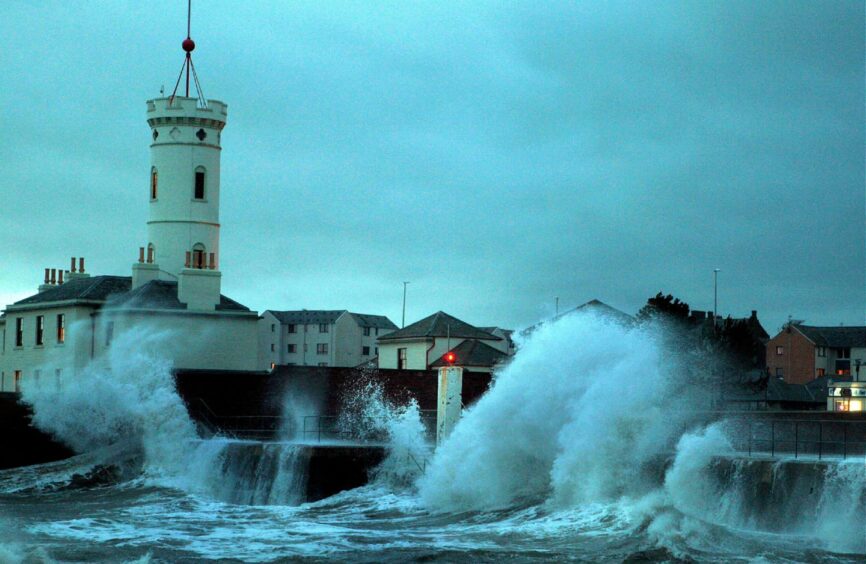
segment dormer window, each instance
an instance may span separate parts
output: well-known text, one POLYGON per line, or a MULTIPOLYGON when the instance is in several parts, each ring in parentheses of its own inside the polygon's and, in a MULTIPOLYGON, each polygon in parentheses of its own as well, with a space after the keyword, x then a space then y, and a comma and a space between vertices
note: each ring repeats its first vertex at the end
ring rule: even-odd
POLYGON ((151 177, 150 196, 151 200, 157 200, 157 194, 158 176, 157 169, 153 166, 151 173, 151 177))
POLYGON ((205 170, 202 166, 195 169, 194 199, 202 201, 205 197, 205 170))

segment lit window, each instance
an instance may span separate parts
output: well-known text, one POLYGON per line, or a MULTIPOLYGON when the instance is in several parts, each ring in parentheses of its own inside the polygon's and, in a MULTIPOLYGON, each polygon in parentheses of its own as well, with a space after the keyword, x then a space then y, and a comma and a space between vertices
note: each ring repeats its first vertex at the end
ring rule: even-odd
POLYGON ((329 330, 328 325, 329 324, 319 324, 319 332, 322 333, 328 333, 329 330))
POLYGON ((820 378, 821 377, 825 376, 825 369, 823 368, 817 368, 816 371, 816 377, 820 378))
POLYGON ((157 198, 158 175, 157 170, 154 166, 151 172, 151 179, 150 196, 151 200, 156 200, 157 198))
POLYGON ((16 318, 15 331, 15 347, 23 347, 23 318, 16 318))
POLYGON ((363 346, 362 349, 362 353, 360 353, 364 356, 369 356, 370 354, 370 347, 368 346, 363 346))
POLYGON ((316 351, 318 355, 321 355, 328 354, 328 344, 326 343, 318 343, 317 346, 316 351))
POLYGON ((35 344, 38 346, 42 346, 44 343, 44 316, 40 315, 36 316, 35 339, 35 344))
POLYGON ((65 343, 65 314, 58 314, 56 320, 57 318, 57 343, 65 343))
POLYGON ((199 269, 205 268, 205 247, 201 243, 197 243, 193 248, 192 255, 192 268, 199 269))
POLYGON ((782 346, 777 346, 776 349, 776 355, 783 355, 784 353, 784 347, 782 346))
POLYGON ((13 378, 14 386, 14 391, 16 392, 20 392, 20 385, 21 377, 22 373, 21 370, 16 370, 15 369, 13 378))
POLYGON ((199 200, 203 200, 205 197, 205 169, 202 167, 198 167, 195 172, 194 195, 194 199, 199 200))
POLYGON ((275 369, 276 364, 272 362, 270 365, 270 369, 273 370, 275 369))

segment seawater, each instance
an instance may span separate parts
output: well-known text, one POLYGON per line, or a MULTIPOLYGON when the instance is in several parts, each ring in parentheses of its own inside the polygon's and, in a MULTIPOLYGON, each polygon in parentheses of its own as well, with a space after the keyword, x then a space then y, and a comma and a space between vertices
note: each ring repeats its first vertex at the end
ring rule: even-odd
MULTIPOLYGON (((23 397, 34 406, 37 424, 84 453, 67 461, 0 472, 0 562, 164 562, 210 560, 264 562, 299 559, 373 562, 392 561, 713 561, 862 562, 866 557, 866 465, 863 460, 829 462, 820 483, 802 484, 780 478, 793 468, 783 461, 772 466, 776 481, 791 491, 775 491, 772 512, 760 504, 749 460, 738 458, 724 423, 708 424, 681 405, 702 400, 681 380, 680 359, 666 352, 661 331, 652 328, 630 329, 594 316, 571 316, 537 330, 525 341, 511 364, 497 374, 492 389, 466 413, 450 437, 434 453, 426 441, 416 405, 390 406, 375 386, 365 389, 354 405, 383 427, 370 432, 386 438, 389 454, 368 486, 313 503, 301 503, 306 470, 298 437, 289 424, 282 442, 254 447, 226 439, 200 440, 173 387, 168 365, 155 354, 166 334, 132 332, 118 337, 108 359, 84 372, 71 389, 29 387, 23 397), (724 472, 718 460, 732 461, 724 472)), ((287 409, 303 409, 302 402, 286 401, 287 409)))

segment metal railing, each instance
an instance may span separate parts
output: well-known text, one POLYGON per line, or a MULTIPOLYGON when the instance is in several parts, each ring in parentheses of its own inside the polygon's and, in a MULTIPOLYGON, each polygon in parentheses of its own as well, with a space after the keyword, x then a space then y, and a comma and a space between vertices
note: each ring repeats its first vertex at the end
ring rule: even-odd
POLYGON ((781 420, 750 420, 736 422, 735 447, 749 456, 759 456, 805 458, 816 458, 820 460, 827 458, 843 458, 866 456, 866 421, 781 420))

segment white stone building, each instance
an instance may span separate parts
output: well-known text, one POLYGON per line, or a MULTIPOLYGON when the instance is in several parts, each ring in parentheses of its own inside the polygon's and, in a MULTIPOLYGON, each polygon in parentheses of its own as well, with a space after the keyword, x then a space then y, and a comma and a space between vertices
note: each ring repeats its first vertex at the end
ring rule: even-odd
MULTIPOLYGON (((453 364, 461 366, 469 370, 490 372, 499 364, 505 361, 513 352, 513 346, 509 346, 507 339, 466 323, 441 311, 378 339, 379 352, 378 359, 378 368, 389 369, 426 370, 445 365, 444 355, 449 351, 454 354, 453 364)), ((497 328, 491 328, 506 335, 511 333, 497 328)))
POLYGON ((376 339, 398 329, 386 316, 353 313, 346 310, 303 310, 281 311, 265 310, 259 322, 259 366, 264 369, 279 365, 354 367, 372 360, 378 353, 376 339))
MULTIPOLYGON (((227 121, 227 106, 222 102, 189 96, 162 97, 147 101, 147 120, 150 130, 151 166, 147 173, 147 191, 141 194, 148 207, 147 240, 132 268, 132 276, 88 276, 81 261, 79 273, 74 260, 65 278, 49 274, 37 294, 6 307, 0 351, 0 390, 14 391, 24 379, 50 376, 61 380, 101 357, 118 335, 133 328, 145 328, 169 333, 164 352, 175 368, 256 370, 258 314, 221 295, 219 216, 221 133, 227 121)), ((189 54, 195 45, 187 38, 183 47, 189 54)))

